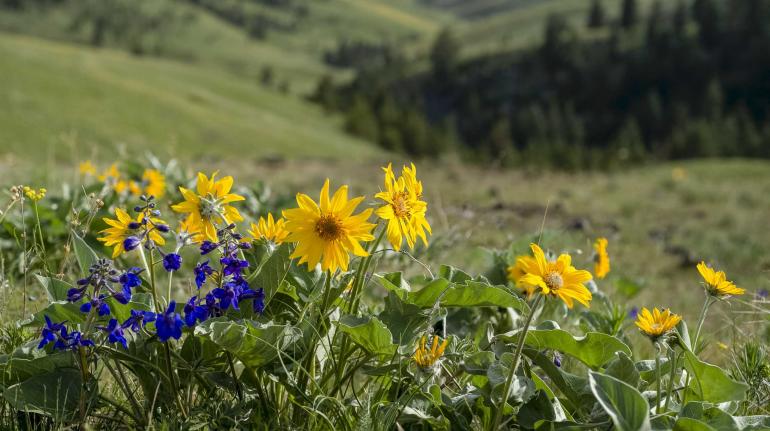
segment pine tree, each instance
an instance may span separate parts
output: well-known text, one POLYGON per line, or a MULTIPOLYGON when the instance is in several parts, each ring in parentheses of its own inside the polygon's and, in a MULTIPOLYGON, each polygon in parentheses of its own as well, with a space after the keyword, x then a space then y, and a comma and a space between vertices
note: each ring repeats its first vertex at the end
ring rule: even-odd
POLYGON ((603 6, 600 0, 593 0, 589 13, 587 23, 588 28, 599 28, 605 25, 605 14, 603 6))
POLYGON ((445 28, 438 35, 431 49, 430 58, 433 72, 436 78, 443 81, 447 81, 451 79, 455 67, 458 60, 460 48, 459 43, 449 28, 445 28))

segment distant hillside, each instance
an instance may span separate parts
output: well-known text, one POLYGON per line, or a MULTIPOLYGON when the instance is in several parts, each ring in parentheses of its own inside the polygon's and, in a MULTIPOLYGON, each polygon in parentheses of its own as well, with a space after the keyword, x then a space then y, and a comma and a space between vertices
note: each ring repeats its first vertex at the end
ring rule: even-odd
POLYGON ((119 145, 133 154, 150 149, 161 155, 185 158, 202 157, 214 159, 240 158, 247 159, 275 155, 332 157, 360 157, 378 154, 376 147, 341 133, 335 119, 326 115, 318 108, 296 97, 290 97, 273 88, 264 88, 258 84, 216 68, 195 66, 161 59, 138 58, 119 51, 87 48, 26 37, 0 34, 0 75, 3 79, 0 95, 0 149, 22 157, 47 155, 51 157, 84 158, 97 154, 114 156, 114 148, 119 145))

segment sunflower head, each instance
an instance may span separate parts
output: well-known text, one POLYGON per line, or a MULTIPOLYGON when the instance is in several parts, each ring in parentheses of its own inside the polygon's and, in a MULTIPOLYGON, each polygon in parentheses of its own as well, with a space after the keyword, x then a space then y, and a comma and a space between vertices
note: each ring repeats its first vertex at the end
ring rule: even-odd
POLYGON ((594 274, 599 279, 603 279, 610 271, 610 260, 607 252, 608 240, 603 237, 597 239, 594 244, 595 256, 594 274))
POLYGON ((443 340, 443 342, 439 343, 439 336, 434 336, 429 347, 427 343, 427 336, 423 335, 420 341, 417 345, 413 358, 416 364, 422 368, 429 368, 435 365, 443 355, 449 341, 449 338, 443 340))
POLYGON ((525 267, 535 259, 531 256, 525 255, 521 255, 517 256, 515 264, 507 267, 506 271, 508 280, 513 283, 526 294, 528 298, 531 298, 537 290, 536 286, 524 283, 520 283, 521 278, 526 274, 525 267))
POLYGON ((154 218, 149 218, 149 224, 152 226, 148 228, 146 223, 143 222, 145 217, 143 213, 138 214, 134 220, 126 211, 120 208, 115 208, 116 219, 104 218, 102 219, 109 227, 99 232, 104 235, 96 239, 106 246, 113 247, 113 259, 126 251, 125 242, 129 237, 135 237, 136 241, 145 242, 149 240, 159 245, 165 245, 165 240, 153 226, 166 225, 162 220, 154 218))
POLYGON ((588 271, 576 269, 571 263, 571 256, 567 254, 562 254, 554 261, 547 260, 543 251, 537 244, 530 244, 533 254, 532 260, 521 261, 525 273, 519 280, 519 284, 523 283, 534 286, 541 294, 560 298, 571 309, 576 301, 588 307, 593 296, 584 284, 593 278, 588 271))
POLYGON ((296 247, 290 258, 299 258, 299 264, 307 263, 309 268, 314 268, 320 261, 322 269, 333 273, 338 269, 347 270, 351 253, 357 256, 365 256, 369 255, 361 246, 360 241, 372 241, 374 238, 371 232, 375 225, 367 222, 373 210, 368 209, 354 215, 353 213, 364 197, 357 197, 349 200, 347 195, 348 187, 343 184, 330 199, 329 192, 329 182, 327 178, 321 191, 318 204, 305 194, 298 193, 296 199, 299 207, 283 211, 284 225, 288 233, 284 241, 296 243, 296 247))
POLYGON ((81 175, 90 176, 95 176, 97 171, 96 172, 96 167, 92 164, 91 160, 87 160, 85 161, 80 163, 79 166, 79 172, 81 175))
POLYGON ((740 295, 744 294, 745 290, 736 286, 733 282, 727 280, 725 272, 721 271, 716 271, 702 261, 696 266, 705 283, 706 289, 710 296, 721 297, 740 295))
POLYGON ((431 228, 426 218, 427 203, 421 199, 422 193, 422 184, 416 178, 416 170, 412 164, 411 168, 405 166, 400 177, 396 178, 391 164, 382 169, 385 173, 384 182, 384 190, 374 196, 383 201, 384 205, 376 210, 376 215, 382 219, 388 221, 387 230, 388 240, 396 251, 400 251, 404 238, 410 248, 414 248, 419 237, 426 246, 428 244, 426 232, 431 235, 431 228))
POLYGON ((217 228, 222 228, 231 223, 242 221, 243 218, 235 207, 231 203, 244 200, 244 197, 230 192, 233 184, 233 178, 229 176, 216 180, 216 172, 210 178, 199 172, 195 191, 183 187, 179 188, 185 200, 172 206, 173 211, 189 214, 186 221, 191 232, 199 233, 206 239, 213 242, 218 241, 217 228))
POLYGON ((662 311, 655 307, 651 313, 645 306, 638 313, 635 323, 642 333, 648 336, 654 341, 674 328, 681 320, 681 316, 671 313, 669 309, 665 309, 662 311))
POLYGON ((288 232, 285 228, 285 221, 282 217, 275 221, 272 214, 268 214, 267 219, 260 217, 257 223, 251 223, 249 233, 253 238, 255 240, 264 239, 275 244, 282 244, 288 235, 288 232))
POLYGON ((161 197, 165 194, 166 188, 165 176, 159 171, 155 169, 151 169, 147 168, 142 175, 142 183, 144 186, 144 194, 148 196, 154 196, 156 199, 161 197))

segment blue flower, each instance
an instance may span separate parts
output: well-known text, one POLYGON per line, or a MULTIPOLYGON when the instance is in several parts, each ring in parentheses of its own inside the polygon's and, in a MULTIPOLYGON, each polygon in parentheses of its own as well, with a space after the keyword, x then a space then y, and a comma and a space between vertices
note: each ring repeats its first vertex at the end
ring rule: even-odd
POLYGON ((638 307, 634 306, 629 311, 627 317, 628 319, 632 319, 632 320, 636 319, 638 315, 639 309, 638 307))
POLYGON ((553 362, 555 366, 560 368, 562 365, 561 355, 557 352, 554 352, 554 355, 553 362))
POLYGON ((131 316, 120 326, 125 329, 130 328, 134 332, 139 332, 142 327, 146 326, 146 324, 156 319, 155 313, 148 311, 131 309, 131 316))
POLYGON ((110 315, 110 310, 109 306, 104 300, 106 295, 100 295, 99 298, 95 298, 81 305, 80 312, 87 313, 91 311, 92 307, 96 307, 98 311, 98 316, 110 315))
POLYGON ((114 343, 118 342, 122 344, 125 349, 127 349, 127 341, 123 334, 123 329, 118 323, 117 319, 112 318, 109 322, 107 327, 99 327, 99 329, 106 331, 108 334, 108 340, 110 343, 114 343))
POLYGON ((762 288, 764 289, 760 289, 757 294, 758 299, 763 299, 761 300, 767 299, 769 294, 768 289, 762 288))
POLYGON ((75 350, 81 346, 94 346, 93 340, 83 339, 81 333, 77 331, 69 332, 63 322, 59 323, 53 323, 47 315, 44 315, 46 323, 41 333, 42 340, 38 345, 38 349, 41 349, 52 341, 54 350, 75 350))
POLYGON ((223 310, 227 310, 231 305, 235 310, 239 310, 238 302, 243 291, 241 284, 235 281, 231 281, 224 284, 221 288, 217 288, 212 291, 213 295, 219 300, 219 305, 223 310))
POLYGON ((123 242, 123 246, 126 251, 130 251, 137 248, 141 243, 140 239, 135 236, 130 236, 126 238, 125 238, 123 242))
POLYGON ((175 271, 180 269, 181 265, 182 259, 180 255, 175 253, 168 253, 163 259, 163 265, 166 271, 170 272, 175 271))
POLYGON ((219 244, 206 240, 200 244, 201 255, 205 255, 217 249, 218 245, 219 244))
POLYGON ((185 322, 187 326, 191 327, 195 325, 196 321, 202 322, 208 319, 210 312, 208 304, 206 305, 197 305, 197 296, 193 296, 186 304, 184 308, 185 318, 185 322))
POLYGON ((223 266, 223 273, 225 276, 230 275, 240 275, 242 270, 248 267, 249 265, 248 261, 239 259, 234 257, 225 257, 219 260, 223 266))
POLYGON ((120 276, 119 280, 123 287, 129 289, 140 286, 142 281, 138 274, 144 270, 136 267, 132 267, 120 276))
POLYGON ((38 346, 38 349, 42 349, 45 345, 49 343, 57 340, 57 334, 63 326, 64 322, 56 324, 53 323, 47 315, 45 315, 46 326, 42 330, 41 335, 42 339, 38 346))
POLYGON ((83 298, 86 287, 81 287, 83 288, 70 288, 67 292, 67 300, 70 302, 76 302, 83 298))
POLYGON ((249 289, 244 290, 239 299, 241 300, 250 299, 254 299, 252 304, 254 312, 259 314, 263 313, 265 306, 264 302, 265 296, 263 287, 256 290, 256 291, 249 289))
POLYGON ((176 304, 175 301, 171 301, 166 312, 157 314, 156 319, 156 328, 158 337, 161 341, 166 342, 170 338, 178 339, 181 338, 184 322, 179 314, 175 312, 175 308, 176 304))
POLYGON ((198 289, 200 289, 206 280, 207 276, 211 275, 215 271, 208 265, 209 261, 207 261, 198 264, 194 269, 195 277, 195 281, 198 289))
POLYGON ((120 303, 125 305, 129 303, 132 297, 132 293, 131 289, 124 286, 121 291, 114 294, 113 293, 113 297, 120 303))

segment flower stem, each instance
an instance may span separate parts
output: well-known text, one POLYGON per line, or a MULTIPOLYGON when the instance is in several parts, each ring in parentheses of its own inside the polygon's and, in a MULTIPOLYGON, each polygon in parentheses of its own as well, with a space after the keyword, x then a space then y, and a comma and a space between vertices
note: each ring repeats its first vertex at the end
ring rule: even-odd
MULTIPOLYGON (((703 324, 705 320, 708 310, 712 302, 712 298, 707 293, 704 303, 703 307, 700 314, 698 323, 695 335, 692 341, 691 348, 694 355, 697 349, 697 345, 703 324)), ((688 372, 684 387, 684 393, 682 403, 682 405, 685 405, 687 398, 688 393, 687 388, 689 387, 690 377, 690 373, 688 372)))
POLYGON ((660 363, 661 345, 656 341, 656 355, 655 359, 657 380, 656 387, 656 401, 655 410, 656 414, 660 414, 661 390, 661 374, 660 363))
POLYGON ((669 406, 670 400, 672 395, 673 383, 676 373, 677 354, 672 348, 669 357, 671 367, 669 379, 667 387, 667 392, 665 405, 664 410, 667 411, 669 406))
POLYGON ((537 296, 531 307, 523 327, 520 332, 512 364, 504 386, 501 403, 495 411, 492 430, 498 430, 503 414, 504 408, 507 402, 513 379, 520 360, 527 332, 535 314, 537 311, 544 297, 542 294, 537 296))
POLYGON ((361 291, 363 288, 364 282, 372 259, 372 255, 376 250, 385 234, 387 228, 383 227, 368 251, 368 255, 361 261, 354 281, 353 289, 351 293, 350 308, 349 312, 357 315, 357 310, 360 300, 361 291))
POLYGON ((236 373, 235 366, 233 361, 232 354, 228 351, 226 351, 226 354, 234 382, 238 399, 241 403, 243 401, 243 397, 242 390, 240 382, 236 373))

